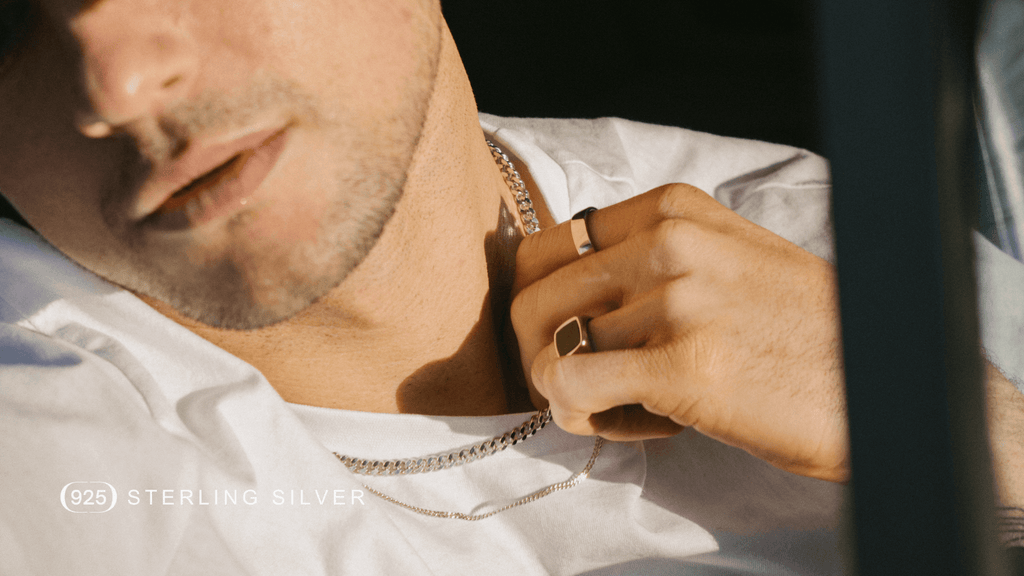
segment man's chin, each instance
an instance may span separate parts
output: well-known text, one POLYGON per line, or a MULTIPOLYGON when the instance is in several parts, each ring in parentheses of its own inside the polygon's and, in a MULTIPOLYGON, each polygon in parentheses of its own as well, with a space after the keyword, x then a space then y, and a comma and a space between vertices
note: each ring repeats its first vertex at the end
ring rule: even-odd
POLYGON ((254 330, 271 326, 285 321, 297 315, 314 303, 318 298, 304 299, 291 298, 287 301, 270 304, 239 298, 232 303, 198 303, 193 300, 171 303, 180 312, 191 319, 214 328, 232 330, 254 330))
MULTIPOLYGON (((213 328, 232 330, 256 330, 289 320, 313 305, 343 280, 344 276, 340 278, 323 278, 300 284, 289 282, 270 288, 264 283, 259 290, 248 286, 233 285, 227 290, 222 290, 215 294, 186 290, 181 293, 157 298, 164 306, 157 306, 161 312, 168 313, 167 306, 173 309, 172 317, 178 315, 213 328)), ((218 284, 221 289, 226 284, 218 284)))

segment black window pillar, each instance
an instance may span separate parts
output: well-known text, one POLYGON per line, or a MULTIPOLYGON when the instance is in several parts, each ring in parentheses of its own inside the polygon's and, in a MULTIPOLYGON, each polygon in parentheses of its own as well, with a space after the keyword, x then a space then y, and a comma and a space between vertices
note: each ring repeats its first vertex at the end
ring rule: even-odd
POLYGON ((818 42, 825 149, 831 161, 834 181, 833 201, 851 439, 854 559, 858 575, 992 575, 1004 573, 992 526, 993 490, 984 414, 971 239, 975 169, 968 142, 975 136, 970 97, 975 6, 965 3, 918 0, 820 0, 817 5, 818 42))

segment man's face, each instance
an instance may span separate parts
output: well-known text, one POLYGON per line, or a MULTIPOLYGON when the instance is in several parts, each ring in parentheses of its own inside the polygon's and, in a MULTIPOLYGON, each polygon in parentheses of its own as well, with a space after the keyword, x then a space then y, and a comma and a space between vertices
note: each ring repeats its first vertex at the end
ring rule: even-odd
MULTIPOLYGON (((129 289, 167 302, 185 315, 214 326, 251 329, 294 315, 341 281, 368 253, 398 201, 422 126, 435 75, 440 41, 440 9, 432 0, 33 0, 30 29, 0 66, 0 190, 44 238, 86 268, 129 289)), ((23 0, 0 0, 0 14, 18 11, 8 9, 23 0)))

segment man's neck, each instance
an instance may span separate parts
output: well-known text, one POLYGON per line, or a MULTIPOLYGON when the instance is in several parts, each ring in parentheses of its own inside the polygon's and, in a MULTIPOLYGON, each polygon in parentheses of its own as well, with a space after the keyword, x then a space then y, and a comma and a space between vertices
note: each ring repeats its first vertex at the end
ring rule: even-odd
POLYGON ((364 411, 457 415, 489 415, 531 409, 515 382, 520 360, 507 357, 501 335, 507 311, 512 265, 522 226, 511 195, 483 140, 470 87, 451 36, 445 31, 434 95, 402 198, 376 246, 344 282, 311 307, 287 321, 253 331, 220 330, 187 320, 159 301, 146 300, 179 323, 258 368, 287 402, 364 411))

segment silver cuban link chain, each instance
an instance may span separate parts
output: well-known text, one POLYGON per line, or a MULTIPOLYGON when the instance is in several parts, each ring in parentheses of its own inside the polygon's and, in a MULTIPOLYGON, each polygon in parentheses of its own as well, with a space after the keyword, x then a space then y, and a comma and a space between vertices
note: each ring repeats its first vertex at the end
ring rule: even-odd
POLYGON ((506 182, 514 195, 525 230, 528 235, 540 231, 540 225, 527 190, 520 175, 506 154, 492 142, 488 140, 487 143, 496 162, 499 166, 506 182))
POLYGON ((424 457, 382 461, 355 458, 333 453, 349 470, 357 474, 370 475, 403 475, 430 472, 458 466, 495 454, 532 436, 546 425, 551 419, 550 409, 545 409, 536 413, 528 420, 516 428, 510 431, 486 441, 444 454, 437 454, 424 457))
MULTIPOLYGON (((383 461, 359 458, 333 453, 339 461, 354 473, 366 475, 405 475, 437 471, 465 464, 498 453, 531 437, 551 421, 550 408, 539 411, 528 420, 513 430, 484 442, 446 453, 417 458, 407 458, 383 461)), ((403 502, 364 484, 366 490, 384 500, 419 514, 433 517, 476 521, 537 500, 552 493, 574 487, 587 478, 604 444, 603 438, 596 437, 592 454, 584 468, 565 481, 548 486, 506 505, 484 513, 475 514, 427 509, 403 502)), ((514 196, 526 233, 533 234, 541 229, 531 200, 521 177, 509 158, 498 146, 488 140, 487 144, 507 183, 514 196)))

